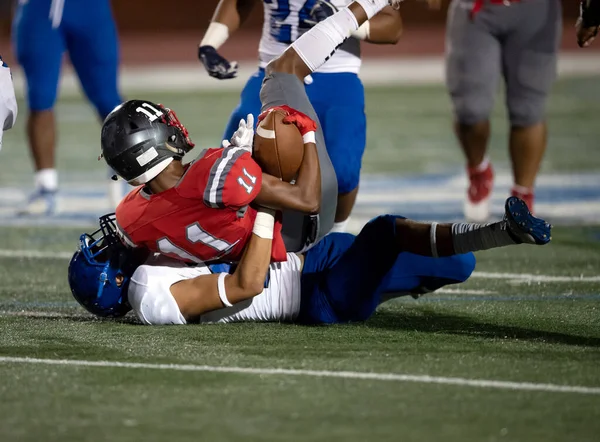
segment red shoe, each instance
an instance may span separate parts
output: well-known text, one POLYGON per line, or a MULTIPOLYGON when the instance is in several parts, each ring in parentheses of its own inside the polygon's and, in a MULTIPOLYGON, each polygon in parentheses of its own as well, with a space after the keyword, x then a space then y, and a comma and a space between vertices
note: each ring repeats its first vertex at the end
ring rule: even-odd
POLYGON ((480 171, 480 166, 476 168, 467 168, 470 183, 467 193, 467 197, 464 204, 464 215, 467 220, 473 222, 484 222, 489 218, 490 212, 490 201, 494 175, 491 163, 487 162, 487 167, 480 171))
POLYGON ((511 191, 511 195, 519 198, 525 202, 531 214, 535 213, 533 209, 534 203, 535 198, 533 188, 527 188, 522 186, 514 185, 511 191))

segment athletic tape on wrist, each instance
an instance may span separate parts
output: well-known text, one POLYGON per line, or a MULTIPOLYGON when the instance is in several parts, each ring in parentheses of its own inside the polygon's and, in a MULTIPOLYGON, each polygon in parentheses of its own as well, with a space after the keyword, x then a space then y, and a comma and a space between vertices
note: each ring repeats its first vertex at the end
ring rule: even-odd
POLYGON ((358 39, 363 40, 365 40, 369 38, 370 32, 370 22, 366 21, 355 31, 351 32, 351 36, 358 39))
POLYGON ((218 293, 221 300, 223 304, 227 307, 231 307, 232 305, 229 301, 226 294, 225 285, 224 283, 225 277, 229 275, 226 273, 220 273, 218 279, 218 293))
POLYGON ((431 225, 430 230, 430 240, 432 257, 437 258, 438 256, 436 233, 438 223, 434 221, 431 225))
POLYGON ((303 142, 304 144, 311 143, 315 143, 316 145, 316 136, 314 131, 310 131, 303 135, 303 142))
POLYGON ((217 49, 224 44, 227 40, 229 36, 229 28, 225 24, 217 22, 211 22, 199 46, 211 46, 217 49))
POLYGON ((275 221, 274 211, 266 209, 262 209, 257 212, 252 233, 264 239, 273 239, 274 219, 275 221))

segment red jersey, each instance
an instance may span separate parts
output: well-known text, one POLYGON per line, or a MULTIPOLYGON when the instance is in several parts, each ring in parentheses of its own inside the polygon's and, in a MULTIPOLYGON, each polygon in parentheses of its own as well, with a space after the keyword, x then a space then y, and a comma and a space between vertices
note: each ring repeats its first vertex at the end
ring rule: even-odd
MULTIPOLYGON (((210 149, 187 167, 184 175, 176 186, 157 194, 148 194, 143 185, 129 193, 116 209, 117 226, 125 242, 132 247, 144 246, 153 252, 157 252, 190 262, 203 262, 221 259, 235 261, 240 260, 244 247, 252 233, 256 211, 248 206, 259 193, 262 182, 262 171, 249 152, 243 149, 231 146, 223 149, 210 149)), ((277 221, 274 233, 271 260, 277 262, 286 261, 286 250, 281 234, 281 224, 277 221)))

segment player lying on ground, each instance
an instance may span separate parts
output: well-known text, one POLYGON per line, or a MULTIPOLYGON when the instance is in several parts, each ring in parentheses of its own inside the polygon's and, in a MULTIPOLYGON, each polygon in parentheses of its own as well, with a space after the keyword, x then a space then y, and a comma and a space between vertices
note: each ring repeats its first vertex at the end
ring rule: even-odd
POLYGON ((1 55, 0 58, 0 136, 0 150, 2 147, 2 139, 3 131, 10 129, 14 126, 17 116, 18 109, 17 106, 11 72, 7 64, 3 62, 1 55))
POLYGON ((231 146, 225 149, 209 150, 187 169, 181 162, 182 156, 193 147, 186 131, 173 113, 148 102, 128 102, 116 109, 107 117, 102 129, 102 151, 107 163, 123 178, 132 184, 146 184, 129 194, 116 210, 117 222, 125 240, 130 246, 141 245, 169 256, 193 262, 214 260, 219 258, 238 259, 250 234, 256 211, 246 206, 251 203, 279 209, 296 209, 284 211, 282 238, 276 230, 272 257, 274 261, 286 260, 285 251, 299 251, 316 242, 331 230, 334 221, 337 191, 336 177, 326 152, 322 131, 313 127, 303 114, 316 121, 316 114, 309 101, 301 80, 325 63, 351 32, 391 2, 397 4, 398 0, 357 0, 315 26, 292 44, 283 54, 268 65, 260 99, 266 109, 287 105, 292 107, 292 122, 298 126, 305 140, 305 153, 295 186, 264 175, 250 157, 249 146, 231 146), (296 211, 314 212, 320 207, 317 228, 296 211))
POLYGON ((476 259, 470 252, 523 243, 545 244, 550 241, 551 225, 532 216, 524 202, 513 196, 506 201, 504 221, 486 225, 421 223, 390 215, 381 216, 370 221, 356 237, 345 233, 332 233, 304 254, 289 254, 285 263, 270 264, 274 216, 263 209, 257 216, 252 236, 238 265, 234 270, 227 265, 199 265, 192 267, 164 257, 152 258, 136 269, 130 252, 120 243, 109 216, 101 217, 101 230, 91 235, 82 235, 79 250, 74 255, 69 266, 69 283, 75 299, 91 313, 101 316, 120 316, 132 309, 143 324, 153 325, 245 321, 281 321, 314 324, 367 320, 382 301, 410 293, 424 293, 446 285, 465 281, 474 269, 476 259))
MULTIPOLYGON (((357 196, 362 158, 366 143, 366 125, 364 88, 358 75, 361 67, 361 41, 377 44, 396 44, 402 32, 402 23, 400 11, 388 6, 354 31, 349 36, 327 62, 304 81, 307 95, 317 114, 325 136, 326 145, 338 182, 338 198, 333 231, 344 231, 357 196)), ((258 115, 261 111, 260 91, 267 64, 282 53, 287 46, 316 24, 349 4, 352 0, 290 0, 286 1, 258 0, 220 0, 211 22, 200 45, 198 55, 210 76, 223 80, 236 77, 237 71, 237 62, 230 63, 217 52, 225 42, 244 22, 258 3, 262 3, 265 13, 263 30, 258 50, 259 69, 248 80, 241 93, 239 105, 232 112, 225 133, 225 138, 229 139, 237 127, 239 120, 249 114, 258 115)))

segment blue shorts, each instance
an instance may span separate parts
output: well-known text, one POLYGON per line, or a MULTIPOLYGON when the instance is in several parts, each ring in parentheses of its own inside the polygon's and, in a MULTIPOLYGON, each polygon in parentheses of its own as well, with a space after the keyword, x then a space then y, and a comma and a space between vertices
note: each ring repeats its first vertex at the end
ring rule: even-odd
POLYGON ((460 283, 468 279, 475 267, 475 256, 471 253, 443 258, 426 257, 407 253, 398 253, 389 244, 394 244, 396 216, 386 215, 374 219, 367 224, 357 236, 345 233, 333 233, 328 235, 319 243, 306 253, 301 282, 302 291, 300 312, 296 322, 303 323, 334 323, 367 320, 384 298, 385 293, 408 293, 416 291, 423 287, 433 290, 448 284, 460 283))
MULTIPOLYGON (((86 95, 93 104, 102 119, 122 101, 118 92, 117 77, 119 55, 116 29, 109 0, 65 0, 62 12, 51 7, 54 3, 50 0, 30 0, 19 4, 13 24, 13 42, 17 59, 22 66, 27 80, 27 99, 30 110, 39 111, 51 109, 56 100, 63 54, 67 51, 86 95)), ((55 5, 62 3, 57 1, 55 5)))
MULTIPOLYGON (((339 193, 347 193, 357 188, 359 183, 361 164, 366 142, 366 123, 364 95, 364 89, 358 75, 350 73, 314 73, 313 78, 313 83, 306 86, 307 95, 317 114, 324 134, 327 150, 337 176, 339 193)), ((237 128, 240 120, 250 114, 256 116, 260 113, 261 105, 259 94, 264 76, 264 70, 260 69, 250 78, 242 91, 239 104, 233 111, 224 135, 224 139, 230 139, 237 128)))

